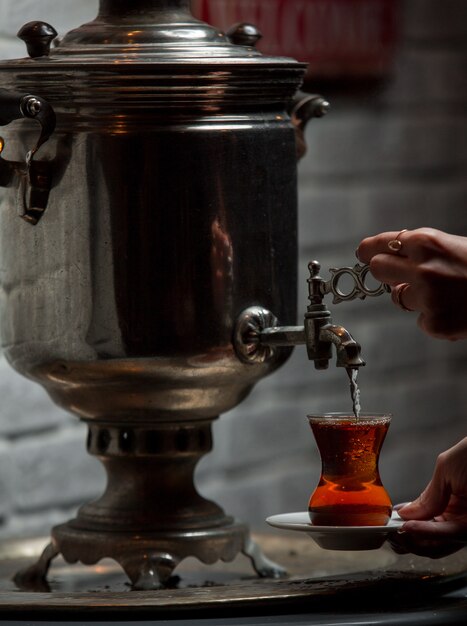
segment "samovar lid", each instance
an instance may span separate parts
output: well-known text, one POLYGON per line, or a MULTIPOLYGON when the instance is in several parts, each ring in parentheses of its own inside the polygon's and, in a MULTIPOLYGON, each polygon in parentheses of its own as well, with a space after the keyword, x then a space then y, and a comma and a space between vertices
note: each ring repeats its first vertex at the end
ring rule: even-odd
POLYGON ((230 112, 238 113, 253 108, 263 111, 286 107, 301 84, 307 65, 288 58, 262 55, 254 46, 260 35, 255 27, 247 24, 235 25, 227 34, 194 18, 190 10, 190 0, 100 0, 99 11, 96 19, 71 31, 51 47, 57 31, 43 22, 29 22, 17 34, 26 42, 29 57, 0 62, 0 71, 3 87, 22 93, 34 93, 48 100, 57 112, 57 125, 87 128, 114 128, 117 121, 123 119, 126 130, 132 124, 147 124, 149 119, 156 121, 157 116, 203 115, 230 112))
POLYGON ((239 64, 286 65, 297 67, 303 65, 290 58, 263 56, 254 46, 262 36, 254 26, 247 24, 236 24, 226 33, 194 18, 190 10, 190 0, 100 0, 98 16, 94 20, 68 32, 61 40, 55 39, 57 34, 51 25, 41 22, 29 22, 19 31, 18 36, 25 41, 30 57, 1 63, 0 70, 25 65, 48 69, 52 63, 75 68, 81 65, 133 65, 153 63, 239 64), (49 46, 55 38, 54 47, 49 46))

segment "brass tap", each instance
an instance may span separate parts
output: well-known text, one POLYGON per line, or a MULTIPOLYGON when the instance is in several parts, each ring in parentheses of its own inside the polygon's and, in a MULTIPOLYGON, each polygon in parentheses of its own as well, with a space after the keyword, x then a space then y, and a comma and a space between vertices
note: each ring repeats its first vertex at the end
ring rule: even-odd
POLYGON ((364 283, 369 270, 368 265, 357 264, 353 267, 335 268, 330 269, 332 276, 328 282, 319 275, 320 265, 316 260, 308 264, 310 275, 308 279, 309 303, 304 318, 304 326, 279 326, 278 321, 272 313, 261 307, 250 307, 241 314, 236 325, 233 342, 238 355, 241 360, 248 363, 258 363, 274 358, 275 348, 306 345, 308 358, 313 361, 316 369, 327 369, 332 356, 332 345, 336 350, 336 366, 354 370, 366 364, 361 357, 361 346, 345 328, 332 322, 331 313, 323 303, 325 294, 332 293, 334 303, 372 296, 378 296, 389 291, 389 287, 382 283, 375 289, 370 288, 364 283), (350 293, 343 293, 339 288, 339 280, 345 275, 350 275, 355 283, 350 293))

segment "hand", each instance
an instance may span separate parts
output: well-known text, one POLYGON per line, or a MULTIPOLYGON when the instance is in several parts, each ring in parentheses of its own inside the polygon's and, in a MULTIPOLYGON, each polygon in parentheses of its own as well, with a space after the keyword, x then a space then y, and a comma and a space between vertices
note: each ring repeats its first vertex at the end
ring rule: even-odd
POLYGON ((356 254, 362 263, 369 263, 371 272, 377 280, 389 284, 392 288, 393 301, 406 309, 419 312, 418 323, 422 330, 433 337, 454 340, 467 338, 467 237, 452 235, 429 228, 422 228, 403 232, 398 238, 401 243, 400 251, 394 253, 387 244, 398 236, 398 232, 387 232, 364 239, 360 244, 356 254), (402 292, 401 286, 407 283, 402 292))
POLYGON ((439 455, 431 481, 421 495, 413 502, 397 509, 400 517, 406 521, 397 535, 392 535, 391 544, 395 552, 404 553, 408 552, 433 558, 439 558, 457 551, 467 544, 467 437, 453 447, 439 455))

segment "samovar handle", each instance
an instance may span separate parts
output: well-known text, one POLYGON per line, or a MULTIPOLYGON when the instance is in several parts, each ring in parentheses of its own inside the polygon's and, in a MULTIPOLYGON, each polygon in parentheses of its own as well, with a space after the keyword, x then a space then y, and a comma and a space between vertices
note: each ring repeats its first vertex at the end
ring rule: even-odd
MULTIPOLYGON (((309 94, 298 90, 288 106, 288 110, 292 123, 295 128, 296 148, 297 161, 301 159, 305 154, 307 149, 304 133, 306 126, 311 119, 322 117, 327 114, 330 108, 330 104, 323 96, 316 94, 309 94)), ((244 22, 235 24, 225 33, 232 44, 255 47, 262 37, 262 34, 256 26, 249 23, 244 22)))
POLYGON ((292 100, 288 110, 292 123, 295 128, 296 144, 297 160, 300 160, 305 154, 307 150, 307 146, 304 135, 306 126, 311 119, 322 117, 327 114, 330 109, 330 103, 322 96, 318 94, 308 94, 299 90, 292 100))
POLYGON ((34 156, 39 149, 50 137, 55 130, 56 118, 53 108, 45 99, 32 94, 24 95, 13 93, 4 89, 0 89, 0 126, 4 126, 19 118, 31 119, 38 122, 41 127, 40 135, 34 147, 27 152, 24 163, 5 160, 1 156, 5 143, 0 136, 0 185, 5 187, 9 185, 15 175, 25 180, 26 188, 24 194, 22 211, 20 215, 28 223, 37 224, 45 209, 51 184, 51 176, 49 164, 45 162, 34 162, 34 156), (29 198, 27 198, 27 189, 29 185, 29 198))

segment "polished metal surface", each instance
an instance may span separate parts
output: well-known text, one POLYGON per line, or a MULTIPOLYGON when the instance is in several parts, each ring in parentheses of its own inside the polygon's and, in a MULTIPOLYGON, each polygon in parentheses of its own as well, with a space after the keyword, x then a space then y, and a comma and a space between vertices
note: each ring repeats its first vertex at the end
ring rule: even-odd
POLYGON ((129 591, 125 576, 116 563, 108 558, 96 566, 68 565, 60 556, 53 562, 47 589, 39 581, 27 590, 18 591, 11 579, 14 573, 33 559, 37 559, 47 542, 47 538, 0 542, 0 616, 9 610, 19 618, 30 610, 36 618, 54 615, 76 616, 85 610, 88 618, 102 619, 115 613, 121 618, 124 613, 136 620, 146 616, 156 620, 170 612, 172 618, 187 615, 194 619, 194 611, 205 611, 205 618, 216 611, 225 610, 231 615, 240 610, 252 612, 262 608, 276 614, 285 610, 295 611, 300 607, 306 611, 315 611, 318 607, 338 613, 351 600, 364 618, 377 603, 386 611, 398 609, 393 600, 398 597, 398 605, 427 606, 429 596, 432 600, 467 584, 467 553, 465 549, 450 556, 435 560, 409 555, 397 555, 387 547, 358 553, 323 551, 311 539, 283 532, 253 535, 254 540, 266 555, 288 570, 287 578, 273 580, 256 578, 252 573, 247 558, 241 554, 230 563, 207 566, 189 558, 177 568, 168 588, 148 591, 129 591))
MULTIPOLYGON (((40 153, 53 171, 46 221, 34 229, 19 228, 13 211, 2 214, 2 342, 8 360, 19 371, 40 381, 58 403, 87 419, 110 416, 114 419, 193 419, 214 417, 236 405, 259 379, 282 363, 289 354, 284 349, 276 360, 249 368, 239 361, 230 342, 234 321, 245 307, 256 302, 276 311, 282 320, 293 324, 296 313, 296 153, 295 129, 286 110, 302 78, 304 66, 289 59, 264 57, 250 46, 239 46, 190 15, 187 2, 101 2, 97 20, 70 32, 49 55, 0 64, 3 85, 40 90, 57 112, 57 132, 40 153), (28 263, 17 262, 18 246, 28 263)), ((14 129, 7 143, 11 155, 22 154, 27 131, 14 129)), ((7 190, 7 206, 17 204, 17 185, 7 190)))
MULTIPOLYGON (((258 380, 285 362, 291 348, 282 348, 262 363, 247 364, 238 358, 231 340, 236 320, 243 309, 256 304, 275 311, 283 323, 294 324, 296 315, 296 164, 299 140, 307 121, 326 112, 323 98, 296 94, 306 67, 291 59, 262 56, 253 46, 260 34, 251 26, 235 26, 227 35, 192 18, 188 0, 101 0, 97 19, 66 34, 53 48, 54 28, 42 22, 31 22, 19 31, 30 57, 0 63, 0 77, 5 93, 0 99, 0 115, 12 93, 35 94, 28 111, 39 116, 46 102, 56 116, 56 129, 38 153, 44 189, 41 220, 26 224, 17 219, 22 178, 15 172, 5 181, 6 199, 0 218, 0 326, 3 350, 15 369, 42 384, 56 402, 89 423, 88 450, 102 461, 108 474, 108 488, 99 500, 83 506, 75 519, 52 530, 51 543, 40 560, 17 577, 19 585, 45 577, 51 562, 60 553, 70 562, 93 563, 107 556, 119 562, 136 588, 152 588, 166 584, 177 564, 190 554, 209 564, 245 552, 260 576, 281 576, 283 569, 267 560, 250 540, 247 527, 198 494, 192 479, 196 463, 211 447, 211 421, 240 402, 258 380)), ((12 162, 21 160, 37 132, 26 119, 5 127, 5 157, 12 162)))
MULTIPOLYGON (((2 214, 2 337, 6 357, 17 370, 39 380, 59 404, 86 418, 139 419, 200 419, 214 417, 238 404, 255 382, 286 360, 286 351, 275 361, 249 369, 237 359, 230 340, 235 317, 251 302, 260 302, 291 323, 295 320, 296 225, 295 204, 295 148, 293 132, 284 120, 271 122, 253 114, 244 129, 237 121, 219 121, 217 129, 204 119, 191 128, 183 123, 151 132, 116 135, 79 134, 69 140, 69 161, 58 186, 51 191, 45 220, 34 228, 20 228, 14 210, 2 214), (16 240, 26 260, 18 263, 16 240)), ((10 204, 14 206, 15 190, 10 190, 10 204)))
POLYGON ((272 580, 286 577, 285 569, 265 556, 260 547, 251 537, 247 526, 233 520, 224 523, 222 527, 211 525, 201 530, 191 529, 182 533, 177 529, 148 533, 133 531, 136 535, 120 534, 114 527, 108 532, 77 527, 79 519, 55 527, 52 532, 52 542, 47 545, 36 562, 17 571, 12 579, 20 591, 49 591, 50 587, 47 576, 54 559, 59 555, 68 563, 81 563, 87 566, 92 566, 109 557, 121 567, 131 582, 131 591, 143 591, 156 590, 169 587, 172 583, 174 570, 185 558, 194 557, 201 563, 212 565, 221 559, 224 563, 232 561, 240 554, 246 556, 258 577, 272 580))

